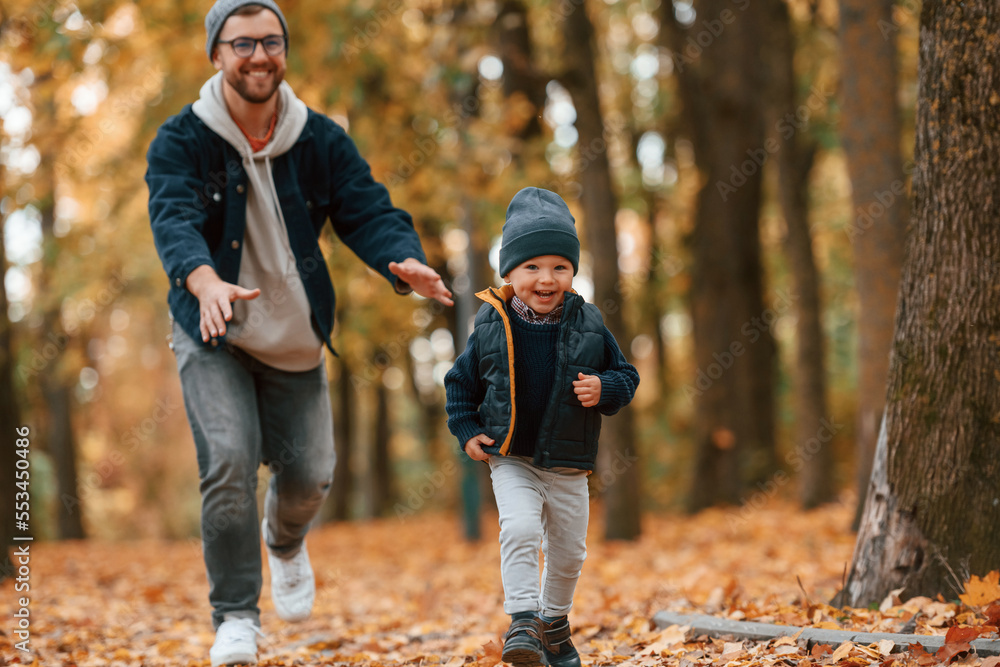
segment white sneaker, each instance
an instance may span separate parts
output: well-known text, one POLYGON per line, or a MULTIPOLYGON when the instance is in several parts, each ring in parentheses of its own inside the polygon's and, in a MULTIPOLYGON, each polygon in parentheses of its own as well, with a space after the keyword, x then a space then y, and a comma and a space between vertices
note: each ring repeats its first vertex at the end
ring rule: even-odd
POLYGON ((229 620, 225 620, 219 627, 216 633, 215 643, 210 650, 211 666, 215 667, 240 664, 257 665, 257 635, 264 636, 251 619, 247 618, 236 618, 229 620))
MULTIPOLYGON (((311 614, 315 596, 315 579, 304 541, 299 552, 291 558, 282 558, 267 548, 268 559, 271 575, 271 597, 279 618, 287 622, 295 622, 307 619, 311 614)), ((267 543, 267 520, 265 517, 261 528, 265 543, 267 543)))

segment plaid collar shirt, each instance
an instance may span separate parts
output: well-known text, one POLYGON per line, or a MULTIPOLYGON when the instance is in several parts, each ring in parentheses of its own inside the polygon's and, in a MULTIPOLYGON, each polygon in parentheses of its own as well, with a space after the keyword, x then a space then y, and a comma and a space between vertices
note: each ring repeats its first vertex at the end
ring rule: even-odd
POLYGON ((549 313, 539 314, 526 305, 520 298, 515 295, 510 302, 512 308, 520 318, 532 324, 558 324, 560 321, 564 305, 562 302, 549 313))

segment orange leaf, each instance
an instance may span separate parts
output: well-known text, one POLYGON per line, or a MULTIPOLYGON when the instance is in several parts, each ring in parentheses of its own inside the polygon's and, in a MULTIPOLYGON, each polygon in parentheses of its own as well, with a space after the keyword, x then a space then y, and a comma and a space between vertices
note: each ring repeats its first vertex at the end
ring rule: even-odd
POLYGON ((989 656, 991 657, 984 658, 981 664, 981 667, 996 667, 1000 666, 1000 657, 996 656, 989 656))
POLYGON ((947 644, 967 642, 977 638, 980 634, 983 628, 964 626, 952 626, 947 632, 945 642, 947 644))
POLYGON ((812 647, 811 652, 811 657, 820 657, 826 654, 834 653, 830 645, 826 644, 817 644, 812 647))
POLYGON ((478 665, 481 667, 492 667, 502 661, 502 645, 498 642, 494 640, 483 645, 484 652, 484 656, 478 660, 478 665))
POLYGON ((962 602, 968 606, 983 606, 1000 599, 1000 572, 996 571, 992 571, 981 579, 977 575, 972 575, 965 586, 965 593, 959 596, 962 602))
POLYGON ((947 643, 936 652, 935 657, 941 662, 945 663, 949 662, 958 655, 965 653, 971 650, 971 645, 967 642, 958 642, 954 643, 947 643))
POLYGON ((938 663, 935 655, 928 653, 924 647, 918 643, 911 643, 908 645, 911 655, 916 659, 917 665, 930 665, 938 663))
POLYGON ((1000 626, 1000 605, 994 604, 986 609, 985 613, 988 625, 1000 626))

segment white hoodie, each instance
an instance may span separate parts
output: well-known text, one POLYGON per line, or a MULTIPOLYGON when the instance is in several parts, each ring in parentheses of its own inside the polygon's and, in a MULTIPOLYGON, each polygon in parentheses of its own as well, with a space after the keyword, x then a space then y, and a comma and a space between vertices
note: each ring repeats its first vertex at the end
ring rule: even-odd
POLYGON ((238 151, 248 176, 246 223, 238 282, 240 286, 248 289, 261 288, 261 293, 254 301, 238 300, 233 303, 233 319, 227 326, 227 340, 264 363, 282 370, 297 372, 314 369, 323 361, 322 342, 311 325, 311 308, 295 263, 272 175, 271 159, 289 151, 301 134, 307 120, 307 107, 284 81, 279 86, 278 117, 272 137, 266 146, 256 153, 230 114, 222 92, 223 74, 219 72, 204 84, 192 109, 197 116, 238 151))

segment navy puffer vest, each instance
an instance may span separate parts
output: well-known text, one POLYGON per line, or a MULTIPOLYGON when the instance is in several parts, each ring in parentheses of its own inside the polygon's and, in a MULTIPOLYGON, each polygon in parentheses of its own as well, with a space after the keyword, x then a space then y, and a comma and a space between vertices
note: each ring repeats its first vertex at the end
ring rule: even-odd
MULTIPOLYGON (((595 374, 605 370, 604 322, 599 310, 575 293, 567 293, 556 346, 555 382, 544 413, 535 448, 534 465, 546 468, 563 466, 593 471, 601 427, 601 414, 596 407, 584 408, 574 393, 572 384, 578 373, 595 374)), ((476 295, 485 302, 478 312, 475 320, 476 342, 479 359, 479 375, 486 386, 486 393, 480 408, 480 417, 486 434, 495 440, 495 445, 483 448, 487 453, 507 455, 517 422, 514 398, 517 388, 514 372, 514 352, 510 320, 504 305, 513 296, 513 288, 506 286, 499 289, 488 289, 476 295)))

